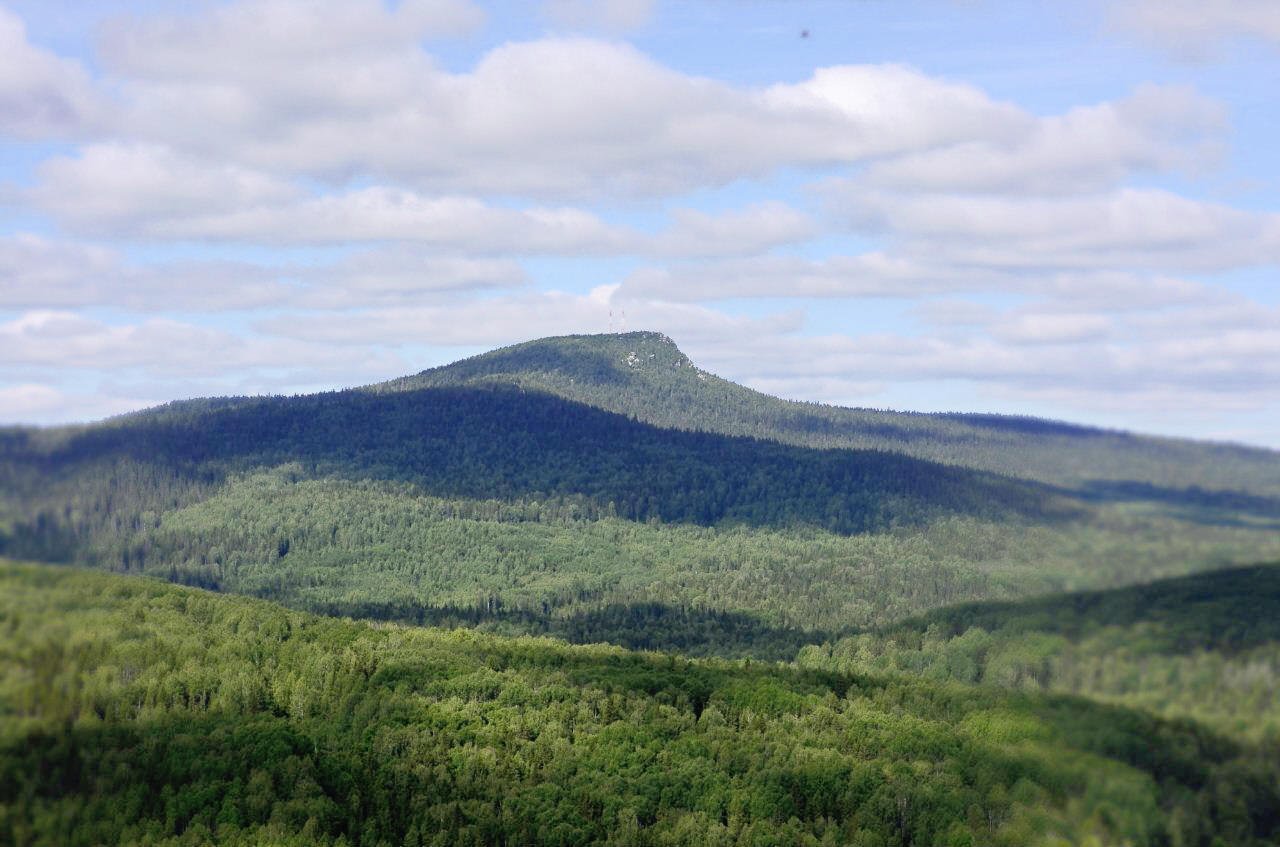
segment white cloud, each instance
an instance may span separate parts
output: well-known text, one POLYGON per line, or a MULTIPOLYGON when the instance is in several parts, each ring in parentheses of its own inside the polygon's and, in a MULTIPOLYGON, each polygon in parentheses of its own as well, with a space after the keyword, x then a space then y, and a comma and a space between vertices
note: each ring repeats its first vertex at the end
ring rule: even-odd
MULTIPOLYGON (((1280 400, 1280 366, 1269 364, 1259 367, 1256 356, 1274 356, 1274 343, 1261 336, 1242 339, 1235 348, 1206 361, 1203 352, 1215 348, 1211 339, 1191 342, 1172 340, 1142 344, 1100 343, 1088 334, 1075 340, 1081 343, 1027 345, 1023 339, 1007 341, 976 335, 960 337, 883 335, 854 338, 790 339, 784 354, 774 349, 770 368, 760 376, 779 378, 795 376, 877 380, 898 384, 909 381, 963 380, 982 385, 1032 389, 1066 389, 1103 395, 1126 391, 1183 389, 1193 392, 1247 393, 1280 400)), ((757 378, 748 362, 741 363, 750 380, 757 378)))
POLYGON ((524 287, 529 281, 523 267, 515 261, 429 255, 405 247, 360 252, 347 257, 330 266, 316 268, 302 275, 308 284, 291 305, 307 308, 346 309, 398 305, 415 306, 444 294, 481 290, 524 287))
POLYGON ((139 323, 111 324, 66 311, 34 310, 0 324, 0 367, 13 367, 112 372, 133 371, 162 376, 219 376, 229 372, 257 369, 303 369, 313 371, 347 372, 359 365, 362 370, 395 373, 406 365, 398 356, 384 352, 340 350, 282 339, 264 339, 165 318, 151 318, 139 323))
POLYGON ((386 310, 376 309, 339 315, 287 315, 259 322, 259 331, 325 345, 410 344, 453 346, 499 345, 519 339, 562 334, 606 332, 612 320, 621 321, 624 312, 629 328, 659 328, 674 336, 699 340, 725 340, 745 334, 770 335, 794 331, 802 325, 802 315, 793 311, 757 318, 728 315, 720 311, 692 305, 614 298, 619 286, 607 284, 582 295, 556 291, 539 292, 471 300, 440 306, 386 310))
POLYGON ((144 230, 147 235, 163 238, 220 240, 283 244, 315 244, 369 241, 405 241, 484 254, 521 253, 605 254, 626 252, 634 247, 634 235, 609 226, 593 213, 570 207, 513 209, 490 206, 479 200, 461 196, 429 197, 401 189, 379 186, 339 194, 315 196, 293 203, 232 210, 219 214, 188 214, 187 218, 155 219, 144 230))
POLYGON ((643 254, 667 256, 714 256, 752 254, 778 245, 806 240, 818 230, 814 220, 781 202, 764 202, 714 215, 692 209, 673 209, 669 226, 655 235, 609 225, 593 213, 574 207, 511 208, 460 195, 433 196, 385 185, 328 193, 306 192, 297 184, 262 171, 200 159, 157 145, 90 144, 74 157, 55 157, 39 165, 40 183, 25 193, 28 199, 71 230, 92 235, 155 239, 230 241, 269 244, 337 244, 367 241, 396 241, 483 254, 643 254))
POLYGON ((1127 188, 1101 194, 1061 197, 1014 197, 943 194, 907 195, 885 192, 850 193, 842 198, 848 218, 858 226, 891 234, 909 255, 919 253, 939 262, 999 268, 1057 268, 1209 270, 1272 264, 1280 261, 1280 215, 1243 211, 1158 190, 1127 188))
POLYGON ((205 217, 234 214, 266 204, 277 204, 298 198, 302 191, 287 181, 253 169, 186 156, 161 146, 117 143, 88 144, 76 156, 50 158, 39 165, 39 184, 28 192, 30 200, 68 226, 84 232, 112 234, 145 233, 164 226, 166 222, 184 220, 197 211, 205 217))
POLYGON ((1272 0, 1123 0, 1111 8, 1111 20, 1114 25, 1134 31, 1157 45, 1185 58, 1202 59, 1217 51, 1227 42, 1237 38, 1258 39, 1280 47, 1280 7, 1272 0))
POLYGON ((114 252, 100 247, 59 243, 35 235, 21 234, 0 237, 0 307, 53 306, 81 305, 99 301, 108 294, 101 282, 117 273, 118 259, 114 252))
POLYGON ((125 397, 101 392, 68 392, 50 385, 33 383, 0 385, 0 422, 6 423, 44 424, 98 419, 154 405, 157 400, 125 397))
POLYGON ((1107 315, 1095 314, 1050 313, 1019 313, 991 327, 994 338, 1014 344, 1060 344, 1098 341, 1107 338, 1114 329, 1114 319, 1107 315))
POLYGON ((403 247, 379 248, 352 253, 331 263, 284 264, 272 266, 225 260, 177 261, 141 265, 127 263, 117 252, 95 245, 53 240, 29 234, 0 237, 0 308, 50 309, 92 306, 106 306, 144 312, 249 310, 281 306, 334 309, 419 303, 445 294, 525 286, 529 279, 519 262, 438 255, 403 247))
POLYGON ((1146 85, 1126 99, 1071 110, 1064 114, 1039 118, 1024 131, 1005 139, 979 139, 877 162, 856 180, 856 184, 907 191, 1066 194, 1090 192, 1117 186, 1134 173, 1199 168, 1212 161, 1222 152, 1218 139, 1227 122, 1221 105, 1185 88, 1146 85))
POLYGON ((777 84, 765 90, 763 100, 776 114, 825 119, 834 115, 844 120, 843 132, 823 144, 832 156, 847 160, 898 153, 979 138, 993 139, 1013 136, 1027 129, 1035 119, 1012 104, 996 102, 976 86, 931 77, 903 64, 833 66, 817 69, 810 79, 798 84, 777 84))
POLYGON ((768 256, 643 268, 632 273, 624 282, 623 291, 630 296, 679 301, 700 301, 739 298, 803 297, 810 298, 898 297, 909 298, 946 291, 983 290, 1000 286, 994 274, 929 265, 878 252, 811 260, 794 256, 768 256))
POLYGON ((818 224, 810 217, 780 202, 763 202, 717 215, 690 209, 678 209, 671 211, 672 223, 668 229, 656 236, 643 252, 682 257, 754 255, 776 246, 806 241, 818 233, 818 224))
POLYGON ((305 244, 408 240, 428 244, 463 247, 482 252, 615 252, 631 245, 631 236, 614 230, 588 212, 570 208, 509 209, 491 206, 475 198, 458 196, 430 197, 399 188, 377 186, 332 194, 304 193, 299 186, 261 171, 203 160, 153 145, 100 144, 87 146, 79 156, 53 158, 40 165, 40 183, 28 192, 29 199, 71 229, 91 234, 133 237, 305 244))
POLYGON ((242 262, 222 261, 186 261, 147 266, 129 265, 112 249, 20 233, 12 236, 0 236, 0 308, 27 308, 46 309, 63 307, 106 306, 142 311, 249 309, 283 303, 294 295, 295 288, 283 281, 280 270, 242 262))
POLYGON ((24 21, 0 6, 0 134, 28 140, 75 137, 80 136, 100 125, 105 115, 99 95, 85 70, 78 63, 29 44, 24 21))
POLYGON ((643 267, 631 273, 623 282, 622 293, 627 296, 681 302, 697 302, 744 298, 885 298, 917 300, 964 293, 1001 293, 1045 298, 1077 308, 1093 308, 1118 312, 1214 302, 1216 290, 1202 283, 1165 275, 1092 269, 1052 272, 994 265, 987 267, 928 260, 926 251, 921 250, 919 259, 877 252, 813 259, 794 256, 766 256, 643 267))
MULTIPOLYGON (((391 5, 380 0, 241 0, 207 7, 192 14, 120 17, 108 23, 100 36, 100 52, 112 71, 135 79, 172 80, 248 80, 266 71, 280 72, 333 58, 363 57, 368 60, 395 49, 415 48, 424 38, 464 35, 484 24, 485 12, 466 0, 402 0, 391 5)), ((287 85, 292 75, 285 72, 275 83, 287 85)))
MULTIPOLYGON (((469 72, 445 72, 421 48, 412 28, 398 25, 387 10, 331 15, 311 4, 262 0, 199 15, 123 23, 103 39, 102 54, 124 101, 121 120, 135 136, 213 158, 279 173, 295 173, 340 183, 356 178, 387 180, 425 191, 571 198, 670 194, 767 174, 781 167, 826 165, 976 138, 999 138, 1033 120, 1013 105, 994 102, 975 87, 937 79, 898 64, 822 68, 808 81, 752 89, 679 73, 627 45, 584 38, 555 38, 503 44, 483 56, 469 72)), ((382 5, 370 0, 351 8, 382 5)))
POLYGON ((1066 304, 1070 309, 1090 309, 1101 312, 1120 313, 1160 309, 1172 306, 1193 306, 1200 308, 1220 301, 1224 295, 1218 288, 1203 283, 1171 276, 1103 270, 1034 275, 1021 291, 1043 295, 1052 303, 1066 304))

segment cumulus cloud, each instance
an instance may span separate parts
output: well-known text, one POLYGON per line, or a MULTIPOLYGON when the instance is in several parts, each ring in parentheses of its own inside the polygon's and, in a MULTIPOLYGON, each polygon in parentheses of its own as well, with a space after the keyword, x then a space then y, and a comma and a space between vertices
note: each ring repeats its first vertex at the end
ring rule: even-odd
POLYGON ((611 228, 591 213, 572 208, 511 209, 488 205, 476 198, 457 196, 432 197, 393 187, 377 186, 330 194, 305 193, 293 183, 261 171, 204 160, 155 145, 94 144, 72 157, 57 157, 40 164, 40 182, 27 193, 31 201, 72 229, 90 234, 169 239, 200 239, 291 244, 407 240, 428 244, 460 246, 483 252, 609 252, 623 248, 630 237, 611 228))
POLYGON ((685 257, 755 255, 777 246, 806 241, 818 233, 818 224, 808 215, 780 202, 762 202, 720 214, 710 214, 694 209, 676 209, 671 213, 672 225, 652 239, 643 252, 660 255, 685 257))
MULTIPOLYGON (((852 299, 861 298, 890 298, 913 300, 968 293, 1000 293, 1042 297, 1087 307, 1117 311, 1156 308, 1172 304, 1204 303, 1214 300, 1213 290, 1204 284, 1168 275, 1092 269, 1028 273, 1023 267, 973 266, 931 260, 922 250, 920 259, 874 251, 862 254, 811 259, 797 256, 756 256, 751 258, 677 263, 643 267, 626 276, 622 290, 628 296, 680 302, 716 301, 729 299, 790 297, 852 299)), ((945 301, 944 308, 954 308, 957 301, 945 301)))
POLYGON ((294 296, 295 288, 285 280, 282 270, 244 262, 217 260, 171 262, 157 265, 130 265, 116 251, 96 245, 56 240, 25 233, 0 237, 0 308, 40 308, 111 306, 140 311, 212 311, 256 308, 280 304, 294 296))
POLYGON ((1095 191, 1117 186, 1136 172, 1165 172, 1178 169, 1193 170, 1212 162, 1222 152, 1220 139, 1227 121, 1221 105, 1187 88, 1146 85, 1122 100, 1072 109, 1064 114, 1039 118, 1014 136, 993 140, 983 138, 877 162, 856 181, 861 185, 908 191, 1067 194, 1095 191))
POLYGON ((483 259, 427 253, 411 247, 377 248, 350 253, 332 262, 265 265, 233 260, 174 261, 144 264, 127 262, 117 251, 97 246, 22 233, 0 238, 0 307, 42 310, 106 305, 141 312, 207 312, 284 307, 335 309, 419 303, 442 295, 525 286, 529 280, 521 264, 508 259, 483 259))
POLYGON ((813 298, 900 297, 912 298, 938 292, 988 289, 996 285, 992 274, 984 271, 974 272, 929 265, 879 252, 813 259, 794 256, 758 256, 750 258, 641 268, 628 276, 624 283, 624 291, 632 296, 678 301, 696 301, 787 296, 813 298))
POLYGON ((1234 267, 1264 265, 1280 261, 1280 214, 1248 212, 1219 204, 1193 200, 1164 190, 1127 188, 1099 194, 1062 197, 1009 197, 993 195, 907 194, 884 192, 849 193, 838 201, 853 225, 891 235, 906 250, 956 264, 1006 268, 1215 270, 1234 267))
MULTIPOLYGON (((102 57, 116 73, 139 79, 172 80, 249 79, 265 71, 280 71, 332 57, 360 56, 369 59, 390 50, 416 47, 424 38, 461 35, 474 31, 486 21, 484 11, 467 0, 400 0, 392 5, 378 0, 239 0, 235 2, 211 6, 189 14, 115 18, 103 28, 99 44, 102 57), (223 51, 234 48, 234 60, 223 51)), ((288 84, 288 74, 277 84, 288 84)))
POLYGON ((161 145, 114 143, 87 144, 73 156, 58 156, 43 161, 38 168, 39 183, 27 193, 30 201, 71 228, 96 234, 146 233, 168 221, 182 221, 197 212, 206 217, 238 213, 267 204, 277 204, 299 198, 303 192, 289 181, 253 169, 187 156, 161 145))
POLYGON ((821 68, 809 81, 752 89, 679 73, 625 44, 580 37, 506 43, 483 55, 470 71, 444 71, 421 49, 413 27, 402 26, 375 0, 366 14, 331 14, 308 3, 253 0, 205 14, 123 23, 107 33, 100 50, 123 98, 121 119, 135 136, 242 165, 340 182, 361 176, 402 182, 418 190, 551 197, 663 195, 769 173, 781 167, 826 165, 968 139, 998 137, 1033 120, 1013 105, 994 102, 979 89, 895 65, 821 68))
POLYGON ((510 260, 431 255, 412 248, 396 247, 355 253, 327 266, 316 267, 297 274, 307 283, 290 304, 297 307, 319 309, 351 309, 392 306, 415 306, 439 296, 467 292, 525 287, 529 280, 522 266, 510 260))
POLYGON ((670 225, 654 235, 611 225, 589 211, 572 206, 511 208, 460 195, 430 195, 385 185, 328 193, 305 192, 293 182, 258 170, 200 159, 159 145, 89 144, 76 155, 51 158, 39 165, 39 182, 25 196, 71 230, 96 236, 247 242, 270 244, 327 244, 369 241, 396 241, 483 254, 644 254, 666 256, 715 256, 751 254, 782 244, 806 240, 818 230, 810 216, 779 202, 759 203, 717 214, 678 208, 672 211, 670 225))
POLYGON ((793 310, 761 317, 736 316, 700 306, 616 297, 617 285, 604 285, 584 294, 550 291, 469 300, 444 306, 387 310, 374 309, 340 315, 287 315, 258 322, 257 329, 265 333, 322 344, 366 345, 371 343, 470 346, 496 345, 537 336, 608 331, 611 318, 620 321, 624 312, 631 328, 659 328, 673 336, 701 341, 730 339, 745 334, 771 335, 799 330, 804 318, 793 310))
POLYGON ((1089 342, 1106 339, 1114 329, 1115 321, 1111 316, 1100 314, 1050 313, 1017 314, 990 327, 996 339, 1015 344, 1027 344, 1038 345, 1089 342))
POLYGON ((98 127, 105 117, 102 99, 82 65, 35 46, 28 42, 25 23, 18 17, 0 6, 0 134, 26 140, 37 140, 78 137, 98 127))
MULTIPOLYGON (((1102 397, 1127 392, 1161 392, 1174 401, 1179 391, 1192 394, 1249 395, 1253 404, 1280 402, 1280 361, 1276 354, 1277 325, 1273 315, 1271 330, 1234 331, 1227 338, 1200 330, 1184 337, 1142 330, 1106 315, 1024 315, 1001 316, 992 332, 934 333, 926 335, 883 333, 858 336, 788 337, 744 340, 709 353, 707 360, 750 384, 778 384, 792 379, 833 381, 851 384, 879 382, 897 385, 956 381, 1014 392, 1072 391, 1079 397, 1102 397)), ((854 398, 829 395, 813 399, 847 403, 854 398)), ((1176 402, 1164 408, 1180 410, 1176 402)))
POLYGON ((398 355, 370 350, 357 353, 282 339, 259 338, 166 318, 152 318, 136 323, 111 324, 68 311, 32 310, 0 324, 0 367, 12 367, 123 372, 131 370, 162 376, 218 376, 230 371, 259 368, 349 371, 359 362, 363 370, 397 373, 405 365, 398 355))

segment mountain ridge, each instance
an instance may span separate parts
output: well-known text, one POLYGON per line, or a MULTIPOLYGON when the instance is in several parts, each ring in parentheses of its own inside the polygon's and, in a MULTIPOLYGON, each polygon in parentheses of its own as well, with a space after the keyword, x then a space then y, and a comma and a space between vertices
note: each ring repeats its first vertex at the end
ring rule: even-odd
POLYGON ((809 447, 878 449, 1080 489, 1093 481, 1140 481, 1171 489, 1237 489, 1244 480, 1246 492, 1280 495, 1280 452, 1261 447, 1147 435, 1034 417, 988 413, 916 412, 844 407, 778 398, 726 380, 698 367, 667 335, 651 330, 621 334, 567 335, 526 341, 357 390, 383 392, 434 386, 509 382, 528 390, 541 390, 664 427, 749 436, 809 447))
POLYGON ((0 426, 0 432, 67 430, 146 418, 228 408, 268 396, 328 396, 350 392, 396 392, 428 387, 505 384, 546 392, 663 427, 748 436, 808 447, 882 449, 937 461, 1033 478, 1043 482, 1077 484, 1089 480, 1078 468, 1090 466, 1096 478, 1135 480, 1178 487, 1226 487, 1253 476, 1247 491, 1280 494, 1280 452, 1262 446, 1147 434, 1041 417, 983 412, 926 412, 831 405, 813 401, 787 400, 734 383, 699 367, 669 336, 654 330, 544 337, 502 347, 408 375, 366 385, 302 395, 215 396, 178 400, 93 422, 49 427, 0 426), (1070 460, 1055 462, 1045 457, 1049 450, 1019 453, 1017 466, 984 453, 984 443, 1016 448, 1024 437, 1054 438, 1053 449, 1071 452, 1070 460), (1190 461, 1206 478, 1167 472, 1190 461), (1139 463, 1130 456, 1116 466, 1117 455, 1134 449, 1150 455, 1139 463), (1229 465, 1229 472, 1215 482, 1213 465, 1229 465), (1100 468, 1113 468, 1111 477, 1097 477, 1100 468))

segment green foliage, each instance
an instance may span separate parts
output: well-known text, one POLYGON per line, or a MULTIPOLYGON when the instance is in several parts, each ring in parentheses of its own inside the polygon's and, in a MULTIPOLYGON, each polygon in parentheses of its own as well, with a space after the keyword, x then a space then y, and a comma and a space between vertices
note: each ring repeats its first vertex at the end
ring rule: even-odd
MULTIPOLYGON (((115 570, 138 571, 179 582, 273 599, 294 607, 331 614, 483 628, 506 633, 552 634, 578 642, 605 642, 696 654, 791 659, 801 646, 965 600, 1020 597, 1083 585, 1105 586, 1223 564, 1245 555, 1280 554, 1280 536, 1230 527, 1198 527, 1190 539, 1185 527, 1161 518, 1116 515, 1068 524, 999 523, 959 516, 893 532, 847 536, 816 530, 642 524, 617 518, 585 519, 577 502, 462 500, 427 496, 408 484, 307 477, 297 464, 232 478, 204 501, 178 509, 153 508, 143 518, 93 530, 79 549, 79 562, 115 570)), ((117 509, 124 498, 119 487, 112 494, 117 509)))
MULTIPOLYGON (((651 334, 549 340, 500 351, 384 387, 297 398, 229 398, 178 403, 87 427, 0 431, 0 553, 159 575, 180 582, 262 596, 314 611, 424 623, 448 623, 729 656, 790 657, 801 645, 965 600, 1019 597, 1061 589, 1108 586, 1280 555, 1280 537, 1270 529, 1266 496, 1201 493, 1195 503, 1144 481, 1074 490, 1092 505, 1045 486, 876 451, 799 447, 714 433, 665 430, 544 392, 575 385, 576 399, 634 414, 679 410, 700 416, 702 430, 738 431, 731 422, 777 421, 785 404, 701 374, 667 341, 651 334), (508 385, 517 372, 530 389, 508 385)), ((984 422, 986 436, 949 418, 902 416, 903 444, 984 443, 1005 456, 1010 431, 1032 446, 1033 436, 1006 421, 984 422)), ((1034 437, 1085 436, 1045 423, 1034 437)), ((785 440, 786 432, 767 428, 749 431, 785 440)), ((937 456, 963 465, 964 455, 937 456)))
POLYGON ((801 666, 853 672, 905 672, 930 679, 985 683, 1029 690, 1070 692, 1182 717, 1193 717, 1242 738, 1280 737, 1280 565, 1266 565, 1202 574, 1114 590, 1062 595, 1013 603, 981 603, 944 609, 874 632, 853 636, 822 647, 806 647, 799 656, 801 666))
POLYGON ((1084 844, 1261 844, 1280 835, 1279 757, 1271 750, 1228 742, 1188 723, 1169 723, 1136 712, 1075 699, 651 654, 530 639, 352 623, 134 578, 45 567, 0 565, 0 842, 18 845, 265 843, 288 844, 1084 844))

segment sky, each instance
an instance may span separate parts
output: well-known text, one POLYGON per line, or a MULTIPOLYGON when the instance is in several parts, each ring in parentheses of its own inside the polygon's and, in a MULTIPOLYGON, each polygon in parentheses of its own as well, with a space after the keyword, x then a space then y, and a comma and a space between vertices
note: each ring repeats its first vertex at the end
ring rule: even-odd
POLYGON ((232 394, 288 394, 368 384, 538 336, 645 329, 667 333, 704 369, 782 397, 862 407, 1027 414, 1150 433, 1280 446, 1280 7, 1274 0, 840 0, 552 0, 508 3, 465 0, 245 0, 173 4, 154 0, 0 0, 0 424, 83 422, 179 398, 232 394))

